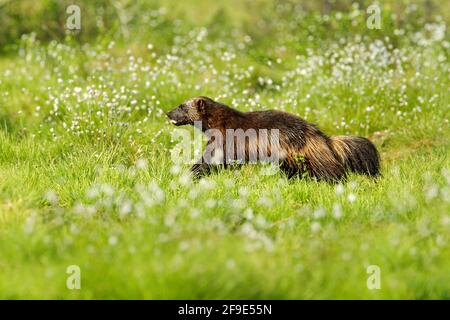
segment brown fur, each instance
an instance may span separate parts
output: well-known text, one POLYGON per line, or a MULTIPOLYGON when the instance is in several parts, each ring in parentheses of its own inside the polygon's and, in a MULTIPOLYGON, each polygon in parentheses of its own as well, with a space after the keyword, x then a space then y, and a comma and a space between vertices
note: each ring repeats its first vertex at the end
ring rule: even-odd
MULTIPOLYGON (((227 129, 242 130, 279 129, 279 146, 282 157, 280 167, 289 177, 305 175, 319 179, 334 181, 344 178, 347 171, 374 176, 379 175, 379 157, 375 146, 368 140, 362 137, 344 136, 328 137, 315 126, 294 115, 284 112, 274 110, 244 113, 214 101, 206 97, 196 97, 185 102, 167 114, 170 119, 177 125, 194 124, 194 122, 201 122, 202 130, 218 129, 225 138, 227 129)), ((246 139, 245 147, 245 159, 235 159, 243 162, 248 161, 257 151, 262 139, 253 137, 246 139)), ((200 177, 218 167, 200 160, 192 169, 195 176, 200 177)), ((220 150, 225 153, 226 149, 225 140, 220 143, 211 138, 207 145, 213 144, 214 150, 220 150)), ((271 143, 265 145, 270 153, 274 151, 271 143)), ((220 166, 227 167, 227 162, 223 158, 220 166)))
POLYGON ((379 173, 379 155, 374 145, 367 139, 362 137, 348 136, 333 136, 335 137, 330 137, 331 145, 330 145, 342 165, 348 170, 356 173, 369 175, 370 176, 377 176, 379 173))

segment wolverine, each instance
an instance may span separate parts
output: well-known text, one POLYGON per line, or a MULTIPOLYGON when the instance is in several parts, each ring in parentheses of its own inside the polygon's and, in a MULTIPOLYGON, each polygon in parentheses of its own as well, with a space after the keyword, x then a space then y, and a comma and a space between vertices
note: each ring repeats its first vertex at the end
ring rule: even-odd
POLYGON ((364 137, 350 136, 328 136, 312 124, 295 115, 286 112, 274 110, 247 112, 242 112, 203 96, 188 99, 166 115, 175 126, 188 125, 193 125, 201 129, 209 139, 204 155, 191 169, 195 178, 200 178, 212 172, 228 166, 232 163, 242 163, 258 161, 258 157, 267 148, 265 159, 272 163, 277 162, 280 168, 289 178, 297 176, 302 177, 307 176, 318 180, 337 181, 344 179, 349 171, 373 177, 379 176, 380 165, 379 154, 373 143, 364 137), (278 133, 268 138, 268 131, 278 133), (243 137, 245 142, 239 143, 239 137, 243 137))

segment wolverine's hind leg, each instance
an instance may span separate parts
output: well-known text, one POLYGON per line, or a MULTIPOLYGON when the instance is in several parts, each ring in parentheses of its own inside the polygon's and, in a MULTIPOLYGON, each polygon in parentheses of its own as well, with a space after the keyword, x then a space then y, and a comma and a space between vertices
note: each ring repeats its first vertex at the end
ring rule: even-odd
POLYGON ((283 160, 285 161, 282 161, 279 167, 282 172, 290 179, 296 177, 302 178, 303 177, 308 176, 308 173, 305 166, 297 163, 292 163, 294 162, 287 160, 283 160))

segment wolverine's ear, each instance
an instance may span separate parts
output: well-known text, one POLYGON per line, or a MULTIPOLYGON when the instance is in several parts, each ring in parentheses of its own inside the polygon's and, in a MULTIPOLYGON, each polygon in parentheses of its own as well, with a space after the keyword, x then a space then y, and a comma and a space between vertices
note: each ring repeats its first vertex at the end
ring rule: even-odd
POLYGON ((204 113, 206 108, 206 103, 207 103, 205 99, 201 97, 199 97, 198 99, 197 97, 196 103, 199 112, 204 113))

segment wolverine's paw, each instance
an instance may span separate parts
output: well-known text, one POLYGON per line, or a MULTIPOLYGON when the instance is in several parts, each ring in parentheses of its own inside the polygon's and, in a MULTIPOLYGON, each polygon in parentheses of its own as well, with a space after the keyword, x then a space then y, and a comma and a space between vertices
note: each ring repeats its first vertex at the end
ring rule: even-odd
POLYGON ((203 163, 197 163, 192 166, 191 171, 192 175, 194 180, 198 180, 202 178, 208 171, 207 169, 207 165, 203 163))

